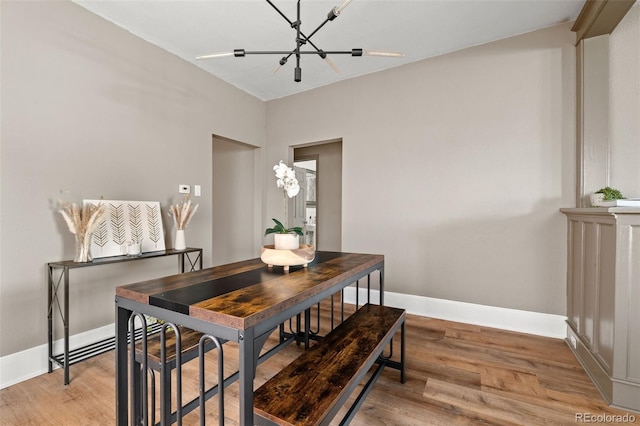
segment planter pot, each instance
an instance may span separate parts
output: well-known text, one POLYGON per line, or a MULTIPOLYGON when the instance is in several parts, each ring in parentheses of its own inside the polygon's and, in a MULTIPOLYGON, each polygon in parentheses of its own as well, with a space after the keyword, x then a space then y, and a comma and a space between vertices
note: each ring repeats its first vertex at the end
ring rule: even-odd
POLYGON ((604 201, 604 194, 600 193, 595 193, 590 195, 590 201, 592 206, 595 207, 601 206, 603 201, 604 201))
POLYGON ((296 234, 274 234, 275 250, 294 250, 298 249, 300 245, 299 242, 299 236, 296 234))

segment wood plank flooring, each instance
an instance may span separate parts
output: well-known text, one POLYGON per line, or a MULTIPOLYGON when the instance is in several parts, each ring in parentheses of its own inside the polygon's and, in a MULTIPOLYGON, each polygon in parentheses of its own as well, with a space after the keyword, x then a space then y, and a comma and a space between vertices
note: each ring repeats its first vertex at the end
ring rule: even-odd
MULTIPOLYGON (((387 367, 351 424, 366 426, 389 425, 568 425, 580 423, 575 415, 583 413, 593 416, 622 416, 628 413, 608 407, 565 343, 560 340, 416 316, 407 315, 407 382, 401 385, 398 371, 387 367)), ((71 384, 63 386, 63 372, 58 369, 0 391, 0 425, 111 425, 115 423, 114 354, 110 352, 73 366, 71 370, 71 384)), ((293 343, 258 367, 256 388, 298 356, 304 350, 293 343)), ((225 424, 237 425, 238 408, 236 402, 238 387, 236 383, 226 389, 225 408, 225 424)), ((184 370, 184 399, 195 397, 197 390, 197 362, 191 361, 184 370)), ((227 342, 224 346, 225 371, 228 375, 237 370, 237 353, 235 345, 227 342)), ((217 425, 217 398, 212 398, 206 405, 206 424, 217 425)), ((215 384, 216 350, 207 354, 207 369, 212 371, 209 385, 215 384)), ((322 333, 328 329, 330 311, 329 304, 324 302, 321 309, 322 333)), ((197 409, 185 417, 184 425, 194 425, 200 423, 197 409)), ((629 413, 635 420, 632 424, 640 424, 640 413, 629 413)), ((394 358, 399 358, 399 347, 394 347, 394 358)), ((275 334, 267 344, 275 343, 275 334)), ((620 424, 613 421, 598 424, 620 424)), ((354 308, 346 306, 350 313, 354 308)), ((399 337, 393 343, 398 345, 399 337)))

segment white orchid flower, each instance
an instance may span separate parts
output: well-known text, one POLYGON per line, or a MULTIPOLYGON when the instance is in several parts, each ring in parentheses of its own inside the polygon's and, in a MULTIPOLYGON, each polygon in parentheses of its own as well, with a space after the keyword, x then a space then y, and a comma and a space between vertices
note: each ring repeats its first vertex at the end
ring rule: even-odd
POLYGON ((285 178, 287 175, 288 170, 292 170, 287 167, 288 166, 281 161, 272 168, 275 172, 276 177, 280 180, 285 178))
POLYGON ((295 196, 300 192, 300 187, 294 170, 286 165, 283 161, 281 161, 273 167, 274 172, 277 179, 276 183, 278 188, 281 188, 290 199, 295 196))
POLYGON ((300 189, 300 186, 298 185, 291 185, 286 188, 286 192, 288 197, 291 198, 295 196, 299 193, 300 189))
POLYGON ((284 204, 284 217, 285 215, 284 225, 275 219, 273 219, 279 227, 267 229, 265 235, 276 232, 279 233, 284 233, 295 232, 299 235, 302 235, 302 228, 298 227, 287 229, 286 220, 287 222, 287 198, 293 198, 300 192, 300 186, 294 169, 289 167, 281 160, 279 163, 273 166, 273 171, 275 172, 277 189, 278 188, 283 190, 284 204))
POLYGON ((296 178, 295 172, 293 169, 289 168, 288 167, 285 171, 285 178, 294 179, 296 178))
POLYGON ((295 196, 299 193, 300 188, 299 183, 295 177, 289 179, 285 179, 285 184, 284 188, 286 192, 288 197, 291 198, 295 196))

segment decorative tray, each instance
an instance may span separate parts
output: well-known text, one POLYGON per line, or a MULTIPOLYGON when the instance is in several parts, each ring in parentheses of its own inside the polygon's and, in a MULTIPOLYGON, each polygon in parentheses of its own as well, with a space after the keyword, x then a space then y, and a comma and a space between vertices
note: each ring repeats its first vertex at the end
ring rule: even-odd
POLYGON ((279 266, 283 266, 285 271, 289 271, 289 266, 303 265, 305 268, 315 257, 315 248, 310 245, 300 245, 299 249, 285 250, 276 250, 274 245, 266 245, 261 248, 261 260, 269 266, 267 267, 279 266))

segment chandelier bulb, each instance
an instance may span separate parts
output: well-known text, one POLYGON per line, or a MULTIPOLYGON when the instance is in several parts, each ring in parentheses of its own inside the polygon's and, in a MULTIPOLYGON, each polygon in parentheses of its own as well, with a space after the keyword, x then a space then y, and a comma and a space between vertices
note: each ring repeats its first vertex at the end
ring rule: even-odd
POLYGON ((352 0, 344 0, 342 4, 334 9, 334 10, 337 16, 338 15, 349 5, 352 0))
POLYGON ((364 50, 363 53, 366 56, 390 57, 397 57, 399 58, 404 57, 404 53, 400 52, 392 52, 372 51, 364 50))
POLYGON ((338 6, 333 7, 330 11, 327 16, 328 21, 332 21, 339 16, 342 11, 352 0, 344 0, 342 4, 338 6))
POLYGON ((209 59, 223 57, 234 56, 234 53, 232 52, 224 52, 220 53, 206 55, 196 56, 196 59, 200 60, 205 59, 209 59))
POLYGON ((335 72, 340 75, 342 74, 340 69, 329 57, 325 55, 324 60, 334 71, 335 72))
POLYGON ((279 61, 278 65, 275 67, 271 73, 273 75, 279 71, 281 67, 287 63, 287 57, 282 57, 279 61))

